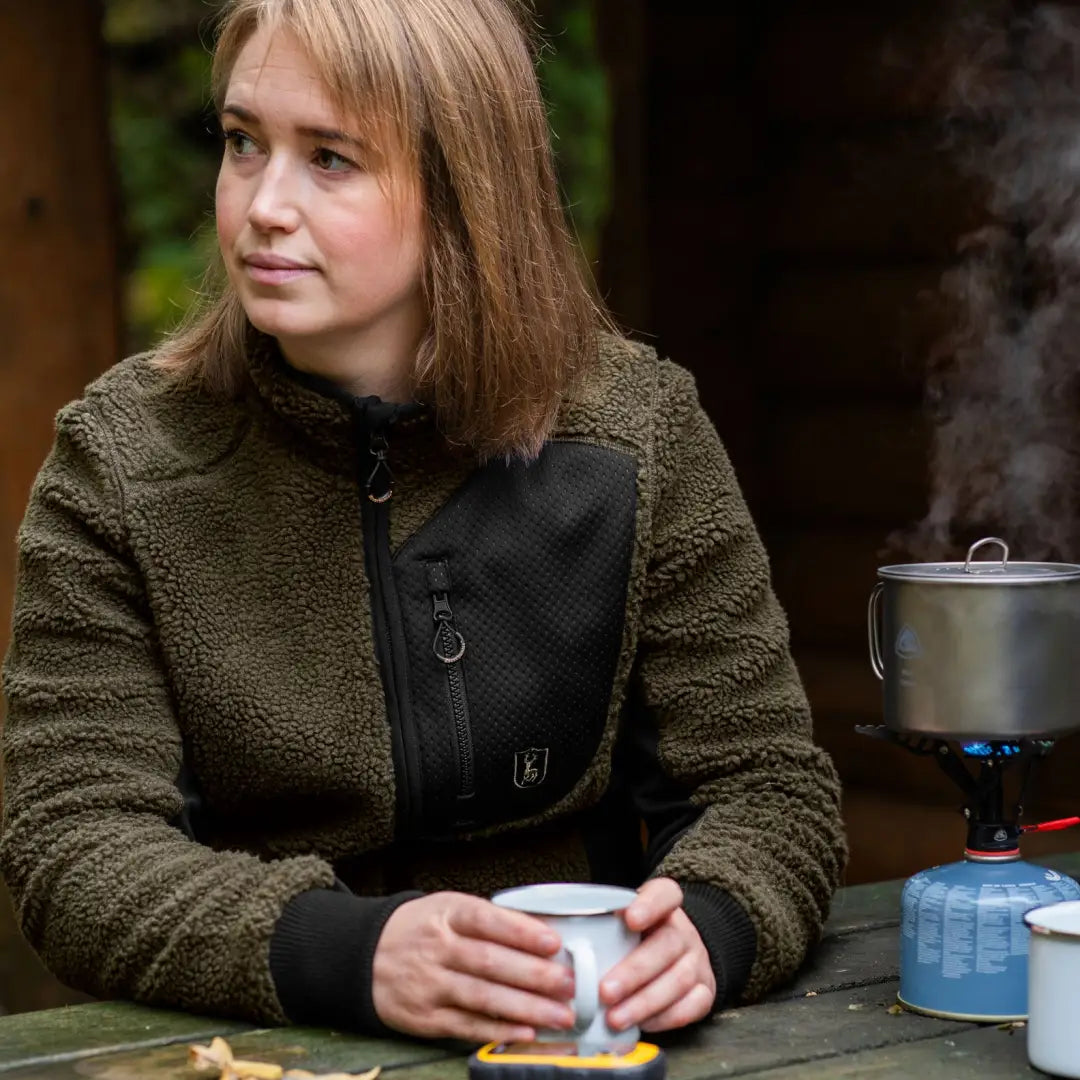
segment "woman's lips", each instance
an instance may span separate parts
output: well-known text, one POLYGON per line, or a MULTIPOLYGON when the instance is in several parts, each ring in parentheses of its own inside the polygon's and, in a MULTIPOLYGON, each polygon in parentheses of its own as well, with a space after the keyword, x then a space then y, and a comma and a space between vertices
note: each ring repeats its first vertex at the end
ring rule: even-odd
POLYGON ((279 256, 263 255, 256 255, 243 259, 244 266, 250 278, 257 283, 271 285, 282 285, 316 273, 314 268, 279 256))

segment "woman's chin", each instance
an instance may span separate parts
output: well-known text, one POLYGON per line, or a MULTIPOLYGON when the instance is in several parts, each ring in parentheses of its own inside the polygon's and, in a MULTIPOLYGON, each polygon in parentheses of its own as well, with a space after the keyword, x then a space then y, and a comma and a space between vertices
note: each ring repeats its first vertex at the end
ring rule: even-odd
POLYGON ((251 324, 258 330, 270 336, 281 338, 304 338, 316 335, 321 331, 317 321, 308 314, 295 310, 289 311, 284 304, 253 303, 245 305, 245 311, 251 324))

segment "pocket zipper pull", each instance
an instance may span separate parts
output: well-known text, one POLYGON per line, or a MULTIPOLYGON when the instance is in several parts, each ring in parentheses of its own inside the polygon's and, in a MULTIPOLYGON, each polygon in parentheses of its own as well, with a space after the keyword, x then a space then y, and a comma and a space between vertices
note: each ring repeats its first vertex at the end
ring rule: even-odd
POLYGON ((436 630, 432 647, 434 655, 443 663, 448 665, 456 663, 463 658, 466 648, 466 644, 461 634, 451 624, 453 614, 448 601, 448 597, 445 593, 433 597, 434 606, 433 617, 436 623, 436 630), (452 634, 456 640, 457 648, 453 655, 447 655, 441 651, 440 646, 447 633, 452 634))

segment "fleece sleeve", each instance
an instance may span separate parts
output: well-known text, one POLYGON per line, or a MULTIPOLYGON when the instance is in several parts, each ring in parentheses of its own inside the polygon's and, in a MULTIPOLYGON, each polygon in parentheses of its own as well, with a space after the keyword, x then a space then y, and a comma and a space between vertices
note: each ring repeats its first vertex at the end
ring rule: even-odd
POLYGON ((3 809, 0 863, 26 937, 57 977, 86 992, 271 1023, 286 1020, 271 974, 268 947, 280 914, 294 896, 334 883, 331 865, 311 856, 267 862, 249 854, 214 851, 187 838, 175 823, 183 804, 177 782, 182 756, 181 739, 139 571, 127 543, 123 494, 97 412, 89 401, 67 406, 58 419, 56 443, 35 484, 18 539, 18 567, 12 641, 3 676, 8 711, 2 735, 3 809))
POLYGON ((656 403, 655 482, 651 553, 644 588, 635 693, 651 730, 639 738, 651 747, 656 774, 669 791, 667 830, 653 873, 672 877, 684 884, 688 912, 701 933, 722 979, 726 953, 735 967, 748 956, 733 996, 751 1001, 791 975, 819 936, 848 855, 840 815, 840 784, 829 757, 813 741, 808 704, 789 651, 787 621, 771 588, 768 561, 720 440, 699 403, 690 374, 673 364, 661 363, 656 403), (688 814, 670 813, 671 791, 678 792, 688 814), (756 941, 748 945, 744 929, 751 925, 756 941))

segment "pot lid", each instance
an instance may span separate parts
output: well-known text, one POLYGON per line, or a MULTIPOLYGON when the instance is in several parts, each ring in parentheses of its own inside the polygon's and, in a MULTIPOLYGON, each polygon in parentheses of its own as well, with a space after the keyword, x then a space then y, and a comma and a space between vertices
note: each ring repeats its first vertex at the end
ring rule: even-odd
POLYGON ((964 562, 932 562, 891 565, 878 568, 878 575, 885 579, 916 581, 927 583, 937 582, 979 584, 1038 584, 1059 581, 1080 580, 1080 564, 1049 562, 1010 562, 1008 545, 996 536, 978 540, 969 550, 964 562), (974 560, 975 551, 989 544, 998 545, 1001 550, 1000 559, 974 560))

